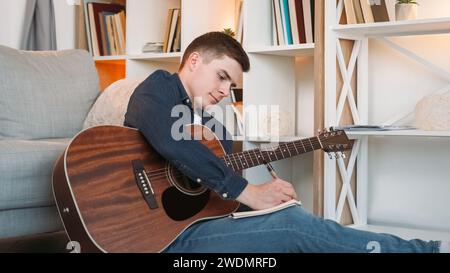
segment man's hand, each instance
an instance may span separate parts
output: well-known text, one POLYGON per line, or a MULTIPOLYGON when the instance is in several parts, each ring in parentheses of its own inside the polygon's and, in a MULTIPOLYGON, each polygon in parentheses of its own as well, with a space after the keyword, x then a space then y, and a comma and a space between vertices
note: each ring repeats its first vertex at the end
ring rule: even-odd
POLYGON ((276 178, 266 183, 258 185, 248 184, 241 194, 237 198, 236 200, 256 210, 264 209, 272 207, 288 201, 292 199, 297 199, 297 195, 293 187, 290 183, 283 180, 279 178, 276 178))

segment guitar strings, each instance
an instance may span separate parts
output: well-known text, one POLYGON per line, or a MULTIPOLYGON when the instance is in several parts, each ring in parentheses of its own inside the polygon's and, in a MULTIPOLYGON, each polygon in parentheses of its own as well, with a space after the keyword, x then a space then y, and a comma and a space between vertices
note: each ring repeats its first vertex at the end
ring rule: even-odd
MULTIPOLYGON (((268 153, 269 151, 261 151, 260 149, 255 149, 251 150, 244 151, 248 154, 237 158, 232 154, 223 156, 225 157, 228 156, 230 163, 234 169, 234 165, 235 163, 237 167, 246 165, 242 162, 242 158, 248 163, 247 159, 250 159, 253 165, 253 160, 260 164, 256 151, 262 155, 262 152, 268 153), (240 164, 238 163, 238 159, 242 163, 240 164), (252 151, 254 155, 251 154, 252 151), (234 159, 234 164, 232 161, 234 159)), ((155 170, 146 172, 149 177, 153 179, 158 179, 166 177, 166 168, 165 168, 155 170)), ((306 140, 300 140, 298 141, 283 143, 287 147, 290 154, 290 150, 295 151, 291 148, 293 148, 298 152, 297 147, 295 143, 299 141, 302 145, 305 152, 310 152, 306 148, 305 144, 302 142, 306 140)), ((311 144, 314 152, 314 144, 321 144, 321 140, 320 137, 314 137, 313 140, 307 139, 311 144)), ((179 174, 174 175, 176 178, 184 176, 184 174, 178 170, 175 169, 173 170, 179 174)), ((277 152, 281 152, 281 155, 283 155, 279 148, 272 151, 277 159, 278 160, 277 152)))
MULTIPOLYGON (((242 158, 248 162, 247 159, 251 160, 253 165, 253 159, 257 161, 259 165, 260 164, 261 164, 256 156, 256 153, 257 149, 254 149, 252 150, 244 151, 249 155, 244 155, 244 156, 240 158, 236 158, 233 154, 228 155, 229 160, 233 167, 234 169, 234 164, 235 162, 237 167, 238 166, 239 166, 238 160, 240 161, 242 166, 246 164, 240 159, 242 158), (255 155, 255 156, 251 154, 252 151, 255 155), (230 160, 234 160, 234 163, 232 161, 230 160)), ((166 173, 166 169, 164 168, 165 169, 160 169, 147 172, 148 175, 153 178, 159 178, 164 177, 166 173)), ((299 152, 298 151, 294 142, 289 142, 291 143, 286 143, 287 148, 293 151, 292 148, 293 146, 297 152, 299 152)), ((312 145, 312 143, 316 144, 320 144, 320 142, 314 138, 313 141, 310 141, 312 145)), ((281 152, 279 151, 281 150, 278 149, 274 150, 275 156, 278 160, 277 152, 281 152)), ((307 152, 308 152, 304 146, 303 149, 307 152)), ((305 146, 303 143, 301 145, 305 146)), ((264 151, 259 151, 260 153, 264 151)), ((263 152, 267 152, 269 151, 265 151, 263 152)), ((315 149, 311 150, 312 151, 315 149)))
MULTIPOLYGON (((259 150, 260 155, 263 152, 269 153, 270 152, 268 151, 262 151, 259 149, 251 149, 253 150, 249 150, 242 152, 247 154, 249 155, 240 156, 242 157, 238 158, 234 154, 226 155, 223 157, 227 157, 231 160, 229 161, 234 160, 234 161, 237 165, 239 164, 237 160, 243 161, 239 158, 241 158, 253 160, 254 159, 259 163, 257 158, 256 151, 258 151, 259 150), (253 154, 250 153, 253 152, 253 154)), ((147 174, 148 175, 164 174, 164 173, 166 169, 162 168, 163 169, 152 170, 154 171, 148 171, 147 174)), ((294 151, 292 148, 293 146, 298 153, 298 150, 293 142, 289 142, 288 144, 287 142, 288 149, 294 151)), ((277 152, 281 152, 278 147, 276 150, 270 151, 274 153, 274 154, 278 161, 277 152)), ((314 140, 315 145, 316 144, 320 144, 320 142, 316 140, 314 140)), ((310 152, 304 147, 302 148, 306 151, 304 152, 310 152)), ((271 157, 268 154, 269 158, 271 157)), ((311 150, 312 151, 315 149, 311 150)))

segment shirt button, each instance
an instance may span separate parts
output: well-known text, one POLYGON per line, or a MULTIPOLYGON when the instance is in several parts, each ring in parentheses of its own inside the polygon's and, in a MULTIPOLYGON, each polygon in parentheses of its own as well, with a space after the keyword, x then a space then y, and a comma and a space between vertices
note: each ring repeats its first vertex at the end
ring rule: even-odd
POLYGON ((199 183, 201 183, 201 179, 199 178, 198 177, 196 181, 199 183))
POLYGON ((189 101, 191 100, 187 99, 185 101, 187 104, 191 102, 189 101))
POLYGON ((223 198, 227 198, 228 196, 228 194, 226 193, 224 193, 222 194, 223 198))

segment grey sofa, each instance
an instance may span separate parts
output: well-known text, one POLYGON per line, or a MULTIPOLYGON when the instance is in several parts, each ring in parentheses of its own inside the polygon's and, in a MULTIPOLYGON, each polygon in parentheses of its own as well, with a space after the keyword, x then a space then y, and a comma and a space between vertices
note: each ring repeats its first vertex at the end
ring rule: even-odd
POLYGON ((20 51, 0 45, 0 238, 36 234, 61 230, 62 226, 55 205, 51 185, 52 171, 54 163, 76 133, 80 131, 85 118, 100 91, 98 76, 91 56, 84 50, 71 50, 40 52, 20 51))

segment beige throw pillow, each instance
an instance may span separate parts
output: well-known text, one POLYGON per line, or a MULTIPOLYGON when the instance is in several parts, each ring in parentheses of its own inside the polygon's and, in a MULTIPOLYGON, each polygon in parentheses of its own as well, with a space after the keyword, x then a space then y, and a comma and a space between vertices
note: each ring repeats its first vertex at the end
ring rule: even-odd
POLYGON ((122 126, 124 121, 125 115, 130 97, 135 89, 146 77, 136 77, 134 78, 121 79, 108 86, 98 98, 92 107, 85 120, 83 125, 83 129, 95 126, 104 125, 118 125, 122 126))
POLYGON ((419 129, 426 130, 450 130, 450 92, 442 95, 431 95, 424 98, 416 105, 415 111, 415 115, 416 125, 419 129))

